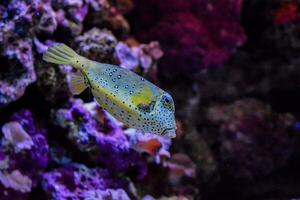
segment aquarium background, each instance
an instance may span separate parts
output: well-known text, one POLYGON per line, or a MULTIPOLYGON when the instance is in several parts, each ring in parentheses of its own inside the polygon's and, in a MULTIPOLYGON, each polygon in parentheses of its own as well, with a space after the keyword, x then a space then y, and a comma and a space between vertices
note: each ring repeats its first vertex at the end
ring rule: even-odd
POLYGON ((129 200, 212 200, 216 199, 241 200, 300 200, 300 104, 300 2, 296 0, 31 0, 2 0, 0 6, 0 200, 129 200), (177 137, 172 140, 151 134, 144 134, 115 120, 95 103, 89 88, 80 95, 73 96, 69 89, 70 75, 76 72, 69 66, 48 64, 41 59, 48 47, 59 42, 65 43, 82 55, 97 61, 115 64, 138 73, 170 93, 174 98, 176 107, 177 137))

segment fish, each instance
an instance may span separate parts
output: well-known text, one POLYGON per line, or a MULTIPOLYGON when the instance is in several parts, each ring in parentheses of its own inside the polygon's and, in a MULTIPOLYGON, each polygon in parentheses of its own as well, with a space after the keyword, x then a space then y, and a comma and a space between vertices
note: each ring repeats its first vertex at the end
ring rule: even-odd
POLYGON ((101 107, 126 126, 140 130, 145 133, 160 135, 170 138, 176 138, 175 106, 174 101, 171 95, 154 84, 130 70, 120 67, 116 65, 98 62, 91 60, 76 53, 73 49, 62 43, 57 43, 50 47, 43 55, 43 60, 50 63, 70 65, 79 72, 71 75, 70 88, 71 92, 75 95, 82 93, 86 88, 90 88, 93 95, 101 107))

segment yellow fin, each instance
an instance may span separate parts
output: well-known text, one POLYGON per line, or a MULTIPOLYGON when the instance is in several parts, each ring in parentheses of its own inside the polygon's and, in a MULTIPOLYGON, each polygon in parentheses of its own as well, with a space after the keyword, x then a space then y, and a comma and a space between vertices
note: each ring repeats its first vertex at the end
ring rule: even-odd
POLYGON ((43 60, 51 63, 60 64, 68 64, 73 65, 75 60, 77 60, 79 59, 79 55, 73 50, 69 47, 64 44, 60 43, 56 44, 52 45, 54 46, 49 47, 47 51, 43 54, 43 60))
POLYGON ((72 93, 73 94, 77 95, 84 91, 87 87, 84 81, 84 77, 82 75, 78 74, 73 74, 71 77, 70 89, 72 93))
POLYGON ((142 90, 142 91, 138 93, 131 98, 133 104, 138 105, 136 106, 141 105, 146 105, 146 106, 150 105, 153 100, 153 94, 151 90, 148 86, 145 86, 142 90))

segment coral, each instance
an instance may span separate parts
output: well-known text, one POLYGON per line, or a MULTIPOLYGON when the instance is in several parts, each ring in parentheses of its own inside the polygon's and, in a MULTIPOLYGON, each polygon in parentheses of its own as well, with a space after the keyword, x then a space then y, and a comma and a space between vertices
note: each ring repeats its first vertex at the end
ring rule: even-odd
POLYGON ((108 0, 88 0, 86 1, 88 4, 93 10, 98 12, 102 10, 108 9, 110 5, 108 0))
POLYGON ((128 129, 123 132, 129 137, 129 141, 131 148, 140 153, 146 153, 150 155, 153 159, 154 162, 158 164, 163 162, 163 161, 171 156, 169 150, 171 144, 171 140, 168 138, 161 136, 151 134, 147 133, 142 133, 141 131, 131 128, 128 129))
POLYGON ((18 122, 8 122, 2 127, 2 131, 4 135, 4 137, 8 142, 14 146, 15 150, 15 152, 18 152, 24 149, 28 149, 30 150, 33 145, 34 145, 32 139, 28 134, 22 127, 18 122))
MULTIPOLYGON (((169 150, 171 143, 170 139, 157 136, 145 136, 134 129, 130 135, 123 125, 93 103, 86 104, 79 100, 72 99, 69 87, 70 75, 75 71, 69 66, 64 65, 56 66, 42 61, 42 54, 52 45, 57 42, 62 42, 71 46, 80 54, 94 60, 116 64, 127 62, 128 57, 124 54, 121 60, 116 52, 118 44, 124 44, 129 50, 138 52, 135 58, 138 62, 134 69, 139 73, 155 73, 157 63, 163 54, 158 42, 150 42, 146 44, 141 44, 125 35, 129 33, 130 26, 124 15, 132 9, 133 5, 132 0, 35 0, 31 1, 21 0, 6 0, 0 3, 0 60, 2 61, 0 73, 0 103, 1 107, 0 118, 2 134, 0 138, 0 200, 43 199, 47 198, 62 199, 138 199, 138 193, 135 189, 135 183, 129 181, 141 180, 147 175, 149 162, 161 167, 163 163, 171 157, 169 150), (33 105, 32 98, 38 99, 33 105), (20 108, 30 108, 15 112, 20 108), (11 118, 6 117, 13 113, 11 118)), ((82 93, 82 98, 87 99, 82 93)))
POLYGON ((161 58, 163 55, 163 53, 158 42, 153 41, 148 44, 134 44, 134 46, 129 46, 132 41, 128 40, 129 45, 123 42, 119 42, 116 47, 115 52, 116 56, 120 63, 120 66, 131 70, 135 69, 139 67, 140 68, 145 72, 148 72, 152 67, 152 69, 156 69, 157 60, 161 58))
POLYGON ((123 190, 128 184, 126 180, 114 177, 106 170, 100 169, 90 169, 83 165, 77 164, 72 164, 51 171, 43 174, 43 178, 42 183, 44 190, 50 195, 52 199, 57 200, 63 200, 72 199, 76 200, 83 199, 89 199, 93 200, 100 199, 120 199, 129 200, 129 198, 125 191, 123 190))
POLYGON ((154 39, 159 41, 165 54, 161 61, 161 68, 162 74, 169 76, 187 74, 205 68, 218 65, 223 65, 228 59, 234 49, 244 43, 246 37, 240 24, 241 0, 236 0, 228 2, 227 0, 215 1, 206 0, 202 1, 193 0, 185 1, 186 0, 168 1, 151 0, 146 2, 135 1, 136 6, 133 12, 134 18, 134 32, 136 37, 143 41, 152 40, 154 39), (167 73, 172 70, 172 74, 167 73), (148 9, 150 7, 153 9, 148 9))
POLYGON ((34 70, 34 53, 32 47, 32 36, 36 33, 42 33, 51 34, 55 31, 57 23, 56 22, 53 10, 49 3, 43 3, 39 1, 30 2, 13 0, 7 4, 7 9, 3 10, 2 17, 0 23, 1 30, 0 37, 0 50, 1 58, 4 62, 4 66, 2 67, 0 81, 0 104, 2 105, 7 104, 20 98, 24 93, 27 86, 36 80, 36 74, 34 70))
POLYGON ((58 26, 62 28, 62 30, 72 36, 76 36, 80 34, 82 32, 83 28, 81 23, 77 23, 68 19, 64 10, 58 10, 56 13, 56 19, 58 26))
POLYGON ((54 10, 52 8, 50 4, 51 3, 46 3, 38 2, 41 4, 38 8, 40 13, 40 16, 36 19, 35 19, 37 23, 35 27, 35 31, 39 34, 48 34, 50 35, 54 33, 54 32, 57 28, 56 14, 54 10))
POLYGON ((1 36, 0 41, 1 45, 6 47, 1 53, 1 58, 3 61, 3 67, 1 67, 0 76, 0 105, 4 105, 16 100, 20 98, 24 93, 27 86, 36 80, 36 75, 34 69, 33 63, 34 61, 31 44, 31 41, 27 39, 17 39, 13 42, 1 42, 1 36))
POLYGON ((81 55, 93 60, 97 60, 100 62, 104 62, 107 60, 111 60, 116 44, 117 46, 117 41, 110 31, 106 30, 102 30, 95 28, 94 28, 75 38, 75 42, 78 43, 78 51, 81 55))
POLYGON ((71 95, 68 78, 71 73, 69 73, 70 71, 63 67, 56 67, 50 64, 40 63, 42 62, 37 62, 36 65, 36 69, 38 77, 37 83, 39 88, 41 89, 41 91, 44 95, 46 101, 51 105, 59 106, 67 102, 71 95))
POLYGON ((286 163, 292 152, 293 147, 293 143, 289 135, 291 128, 294 124, 294 119, 292 115, 288 114, 278 114, 271 110, 270 106, 253 99, 247 99, 243 100, 239 100, 229 105, 214 105, 208 108, 207 114, 208 120, 215 126, 215 131, 217 131, 220 138, 220 147, 219 151, 221 164, 220 167, 230 176, 239 179, 256 179, 269 174, 283 167, 286 163))
MULTIPOLYGON (((31 147, 29 152, 23 153, 24 158, 23 159, 15 163, 15 167, 17 167, 17 164, 21 165, 17 168, 21 169, 22 168, 19 167, 24 166, 24 160, 22 160, 26 158, 26 153, 28 153, 28 158, 26 159, 30 158, 30 159, 25 162, 30 164, 29 165, 25 167, 32 172, 32 175, 36 175, 36 169, 42 169, 46 167, 48 162, 48 154, 49 148, 47 143, 45 130, 37 128, 35 125, 35 123, 31 113, 29 110, 22 110, 12 115, 11 120, 14 121, 18 122, 27 133, 32 139, 34 145, 31 147)), ((17 154, 16 156, 22 156, 17 154)))
POLYGON ((285 24, 289 22, 291 22, 299 18, 299 2, 293 1, 289 2, 285 1, 275 12, 274 19, 274 23, 277 24, 285 24))
POLYGON ((165 162, 165 166, 169 168, 170 169, 169 176, 170 182, 175 185, 177 185, 179 184, 181 180, 180 179, 185 176, 188 177, 195 178, 196 176, 196 166, 193 162, 186 154, 178 153, 179 154, 174 154, 170 160, 165 162))
POLYGON ((0 187, 2 193, 0 199, 7 198, 20 195, 20 197, 24 197, 37 185, 41 175, 48 163, 48 156, 49 148, 47 143, 45 131, 36 127, 35 122, 30 111, 28 110, 22 110, 12 115, 11 120, 2 126, 2 131, 4 135, 1 141, 0 183, 1 181, 0 187))
POLYGON ((54 111, 53 120, 58 126, 66 130, 68 139, 81 151, 97 156, 92 158, 112 170, 120 172, 125 172, 136 168, 137 177, 143 177, 146 173, 146 166, 139 154, 132 150, 121 128, 115 122, 110 119, 104 111, 100 111, 101 118, 104 120, 102 126, 94 119, 90 111, 84 107, 83 102, 77 99, 70 102, 69 108, 65 109, 59 109, 54 111))
POLYGON ((6 173, 4 174, 0 173, 0 181, 5 188, 10 188, 16 191, 18 191, 22 193, 27 193, 31 191, 32 183, 31 179, 26 176, 22 175, 19 170, 15 170, 10 173, 6 173))
MULTIPOLYGON (((66 103, 71 96, 69 85, 69 81, 72 70, 71 66, 61 66, 57 67, 45 62, 39 61, 35 61, 36 72, 38 77, 37 82, 38 87, 44 95, 45 100, 52 105, 58 106, 66 103)), ((36 38, 34 38, 34 43, 38 54, 42 54, 47 50, 49 46, 54 45, 52 44, 56 43, 50 40, 47 40, 43 43, 36 38)))
POLYGON ((126 200, 130 200, 129 196, 127 194, 124 190, 120 189, 112 190, 114 189, 109 189, 105 190, 98 190, 90 192, 83 197, 86 199, 93 199, 98 200, 115 199, 126 200))
MULTIPOLYGON (((182 196, 178 196, 166 197, 164 196, 157 199, 158 200, 189 200, 189 198, 182 196)), ((142 200, 155 200, 156 198, 151 197, 153 196, 148 195, 146 196, 144 196, 142 200)))
POLYGON ((138 50, 136 49, 131 50, 127 45, 121 42, 122 43, 118 43, 118 44, 116 47, 116 55, 118 58, 120 62, 120 66, 129 69, 133 69, 137 67, 138 67, 139 63, 138 56, 138 52, 133 50, 138 50))
MULTIPOLYGON (((104 25, 111 30, 116 33, 121 34, 128 33, 130 29, 130 28, 129 24, 125 18, 125 17, 121 14, 126 12, 131 8, 130 4, 126 4, 130 6, 119 6, 121 1, 100 0, 87 0, 87 4, 91 7, 91 12, 88 13, 87 18, 88 26, 91 26, 100 27, 104 25)), ((128 0, 129 3, 132 0, 128 0)), ((125 3, 126 0, 123 2, 125 3)))
POLYGON ((177 152, 181 152, 187 154, 196 166, 197 181, 199 185, 204 185, 208 188, 213 187, 220 181, 220 177, 219 164, 215 157, 211 143, 214 143, 215 139, 213 132, 209 132, 207 137, 205 137, 205 130, 207 127, 207 125, 203 118, 202 113, 204 113, 202 109, 208 106, 202 102, 204 98, 205 93, 199 89, 198 83, 192 83, 194 84, 188 82, 183 85, 177 85, 175 89, 172 93, 176 95, 177 109, 178 115, 181 120, 177 124, 177 139, 179 140, 173 143, 173 148, 177 149, 177 152), (185 89, 187 86, 193 89, 187 90, 185 89), (199 128, 200 126, 203 130, 199 128))

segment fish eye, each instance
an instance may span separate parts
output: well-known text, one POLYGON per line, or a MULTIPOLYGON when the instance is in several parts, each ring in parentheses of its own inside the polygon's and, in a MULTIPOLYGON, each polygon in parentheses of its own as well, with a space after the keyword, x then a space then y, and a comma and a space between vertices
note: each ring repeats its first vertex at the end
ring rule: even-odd
POLYGON ((166 103, 170 103, 170 102, 169 98, 166 98, 164 99, 166 103))
POLYGON ((164 95, 162 99, 163 101, 163 103, 170 104, 172 101, 172 97, 168 95, 164 95))

